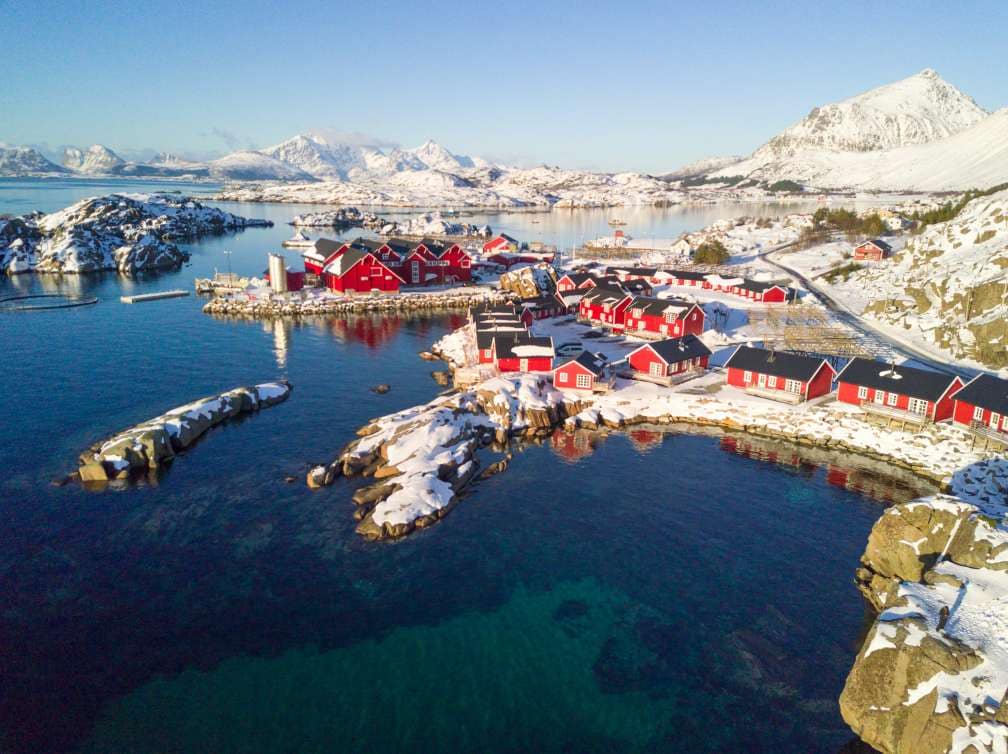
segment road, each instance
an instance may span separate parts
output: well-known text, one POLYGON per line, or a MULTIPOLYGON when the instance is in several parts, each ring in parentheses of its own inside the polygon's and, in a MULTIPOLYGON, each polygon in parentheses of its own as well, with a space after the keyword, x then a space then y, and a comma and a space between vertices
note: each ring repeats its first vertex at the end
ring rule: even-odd
POLYGON ((885 346, 885 350, 914 361, 941 373, 975 376, 980 370, 959 366, 952 366, 925 351, 916 348, 912 344, 894 339, 883 331, 851 311, 831 296, 820 289, 808 278, 800 272, 782 263, 771 256, 797 245, 792 242, 783 244, 758 254, 766 262, 798 280, 806 289, 829 309, 838 320, 871 339, 885 346))

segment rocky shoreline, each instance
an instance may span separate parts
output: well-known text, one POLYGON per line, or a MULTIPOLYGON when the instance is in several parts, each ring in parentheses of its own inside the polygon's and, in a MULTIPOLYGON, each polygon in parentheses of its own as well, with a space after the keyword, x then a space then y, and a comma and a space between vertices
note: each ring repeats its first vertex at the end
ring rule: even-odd
POLYGON ((211 428, 238 416, 269 407, 286 400, 293 388, 289 383, 283 381, 236 388, 216 396, 202 399, 173 409, 157 417, 129 428, 93 445, 80 455, 77 476, 84 483, 102 486, 110 480, 123 480, 142 470, 156 470, 172 460, 178 452, 188 447, 211 428))
POLYGON ((247 292, 229 293, 215 297, 203 306, 203 312, 209 314, 240 316, 257 319, 270 319, 284 317, 306 317, 339 314, 414 312, 442 310, 466 310, 478 304, 500 304, 511 300, 511 295, 490 289, 456 290, 433 293, 406 293, 370 296, 365 295, 349 296, 328 292, 313 292, 303 291, 285 294, 273 294, 264 289, 253 294, 247 292))

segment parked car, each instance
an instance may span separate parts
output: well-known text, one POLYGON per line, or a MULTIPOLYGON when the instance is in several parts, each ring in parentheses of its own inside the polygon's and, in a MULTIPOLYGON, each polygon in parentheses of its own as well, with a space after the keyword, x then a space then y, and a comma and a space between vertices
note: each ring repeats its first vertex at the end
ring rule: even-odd
POLYGON ((582 344, 578 342, 569 342, 558 345, 555 349, 556 356, 567 357, 574 357, 581 353, 584 349, 582 344))

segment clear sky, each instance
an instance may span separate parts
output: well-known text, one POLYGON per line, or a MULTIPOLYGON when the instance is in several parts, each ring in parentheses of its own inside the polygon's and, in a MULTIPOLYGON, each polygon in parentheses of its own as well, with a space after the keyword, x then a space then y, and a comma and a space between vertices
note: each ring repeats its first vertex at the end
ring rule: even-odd
POLYGON ((256 2, 31 2, 0 0, 3 52, 0 58, 0 141, 12 144, 104 144, 121 151, 146 148, 196 153, 268 146, 305 130, 325 128, 354 134, 368 142, 414 146, 431 137, 456 152, 511 162, 658 172, 710 154, 746 153, 817 106, 932 67, 988 110, 1008 105, 1008 2, 910 2, 776 3, 720 2, 659 3, 497 2, 256 2))

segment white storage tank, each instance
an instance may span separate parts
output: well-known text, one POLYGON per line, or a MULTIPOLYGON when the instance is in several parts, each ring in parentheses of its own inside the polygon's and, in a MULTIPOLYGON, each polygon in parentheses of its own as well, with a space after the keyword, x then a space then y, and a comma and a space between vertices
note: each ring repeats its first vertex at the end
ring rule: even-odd
POLYGON ((287 276, 285 258, 280 254, 270 253, 268 263, 268 269, 271 289, 276 293, 283 293, 287 292, 287 276))

